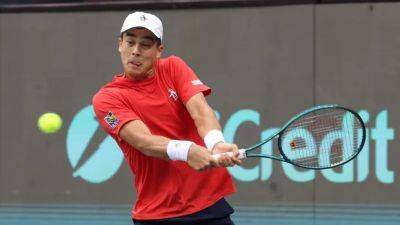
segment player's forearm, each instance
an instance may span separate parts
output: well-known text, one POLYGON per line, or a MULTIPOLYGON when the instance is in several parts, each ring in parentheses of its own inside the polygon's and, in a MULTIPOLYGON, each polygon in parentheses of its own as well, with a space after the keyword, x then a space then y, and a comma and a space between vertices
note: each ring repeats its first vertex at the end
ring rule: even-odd
POLYGON ((144 137, 138 142, 133 143, 129 143, 134 146, 137 150, 141 151, 144 155, 165 159, 169 159, 167 152, 167 147, 170 140, 171 139, 165 138, 167 137, 153 135, 149 135, 144 137))
POLYGON ((213 110, 209 107, 206 108, 196 114, 192 116, 193 119, 197 128, 199 135, 203 138, 206 136, 209 131, 214 130, 221 130, 221 127, 217 119, 213 110))
MULTIPOLYGON (((144 154, 148 156, 155 157, 167 160, 172 160, 189 161, 189 150, 196 154, 200 149, 200 152, 202 147, 190 141, 180 140, 172 140, 168 138, 162 136, 150 135, 145 135, 147 136, 141 137, 140 141, 135 141, 131 140, 129 143, 144 154)), ((208 166, 207 162, 204 166, 208 166)), ((193 159, 193 153, 192 156, 193 159)))
POLYGON ((205 146, 210 152, 214 152, 214 147, 219 143, 223 142, 224 144, 225 140, 221 131, 221 127, 216 117, 214 111, 210 108, 212 107, 207 107, 210 109, 208 110, 202 110, 198 115, 194 114, 194 119, 199 135, 203 138, 205 145, 205 146))
POLYGON ((134 120, 129 122, 121 128, 119 135, 125 141, 139 151, 146 155, 160 158, 164 159, 168 159, 167 150, 166 151, 170 139, 165 137, 151 134, 150 130, 148 128, 142 121, 138 120, 134 120))
POLYGON ((188 102, 186 106, 197 128, 198 133, 202 137, 207 148, 212 151, 214 147, 217 143, 224 142, 224 138, 219 123, 213 110, 207 103, 203 95, 201 93, 192 97, 188 102))
POLYGON ((148 128, 142 121, 138 120, 134 120, 129 122, 122 127, 119 134, 122 139, 139 151, 148 156, 156 157, 158 158, 176 160, 187 161, 189 149, 197 146, 193 142, 182 140, 172 140, 166 137, 151 134, 150 130, 148 128))

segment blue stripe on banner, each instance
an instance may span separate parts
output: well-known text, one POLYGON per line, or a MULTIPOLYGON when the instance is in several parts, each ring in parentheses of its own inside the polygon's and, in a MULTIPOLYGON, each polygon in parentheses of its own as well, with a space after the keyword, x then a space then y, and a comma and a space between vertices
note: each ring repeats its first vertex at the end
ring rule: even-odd
MULTIPOLYGON (((276 225, 280 224, 291 225, 307 225, 311 224, 322 225, 396 225, 400 224, 400 205, 320 205, 300 205, 284 206, 278 205, 248 206, 235 206, 235 213, 232 217, 236 225, 257 225, 261 224, 276 225)), ((116 225, 132 225, 130 218, 130 206, 126 205, 41 205, 10 205, 0 204, 0 224, 5 225, 107 225, 111 224, 116 225)))

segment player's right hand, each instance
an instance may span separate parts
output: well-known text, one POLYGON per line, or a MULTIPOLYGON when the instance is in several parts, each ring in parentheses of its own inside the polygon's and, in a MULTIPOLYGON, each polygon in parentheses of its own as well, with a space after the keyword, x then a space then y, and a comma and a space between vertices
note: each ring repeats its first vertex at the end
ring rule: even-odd
POLYGON ((217 160, 219 166, 226 167, 230 167, 236 165, 241 165, 242 161, 238 158, 239 154, 239 150, 237 145, 221 142, 216 144, 211 152, 213 153, 211 154, 221 154, 219 158, 217 160), (229 155, 225 154, 229 152, 233 153, 232 154, 232 156, 227 156, 229 155))
POLYGON ((202 171, 216 166, 218 165, 217 161, 212 156, 210 152, 205 148, 201 146, 194 144, 192 144, 189 150, 187 163, 188 163, 190 167, 198 171, 202 171))

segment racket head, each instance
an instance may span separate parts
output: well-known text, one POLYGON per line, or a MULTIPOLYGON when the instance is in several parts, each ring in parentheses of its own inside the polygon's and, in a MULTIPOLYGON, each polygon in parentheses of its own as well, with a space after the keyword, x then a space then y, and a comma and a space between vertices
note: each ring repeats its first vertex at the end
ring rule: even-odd
POLYGON ((344 164, 350 161, 356 157, 362 149, 364 145, 366 137, 365 125, 361 117, 355 112, 347 108, 336 105, 325 105, 312 108, 297 115, 284 126, 279 135, 278 142, 279 151, 284 160, 296 166, 309 169, 324 169, 333 168, 344 164))

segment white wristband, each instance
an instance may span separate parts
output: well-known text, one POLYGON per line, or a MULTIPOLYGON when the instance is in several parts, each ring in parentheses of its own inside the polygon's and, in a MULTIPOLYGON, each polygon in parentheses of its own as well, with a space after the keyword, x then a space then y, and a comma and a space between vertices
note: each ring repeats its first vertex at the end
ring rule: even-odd
POLYGON ((168 157, 172 160, 176 160, 187 161, 188 156, 188 152, 190 148, 190 146, 194 143, 190 141, 170 140, 167 146, 167 151, 168 157))
POLYGON ((214 130, 209 131, 205 136, 204 138, 204 142, 208 150, 209 149, 211 151, 217 143, 221 142, 225 142, 222 132, 219 130, 214 129, 214 130))

